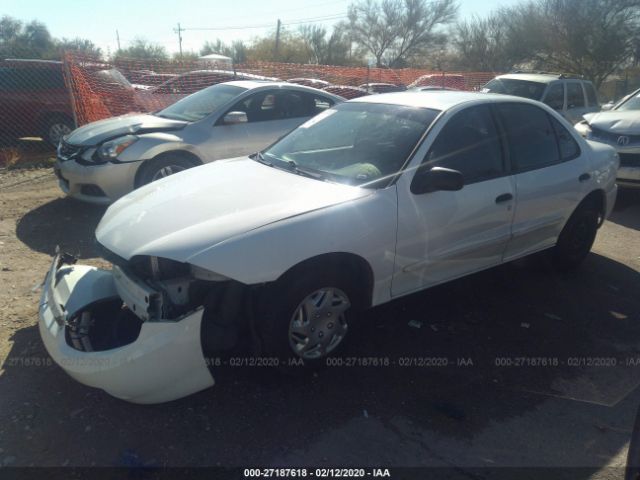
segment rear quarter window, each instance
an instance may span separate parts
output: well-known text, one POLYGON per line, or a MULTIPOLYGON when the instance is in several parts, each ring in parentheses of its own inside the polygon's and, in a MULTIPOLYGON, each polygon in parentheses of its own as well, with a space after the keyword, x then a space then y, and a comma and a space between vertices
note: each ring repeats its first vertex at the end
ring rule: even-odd
POLYGON ((599 102, 597 96, 597 95, 594 87, 592 83, 586 82, 583 84, 586 92, 588 107, 594 107, 599 106, 599 102))

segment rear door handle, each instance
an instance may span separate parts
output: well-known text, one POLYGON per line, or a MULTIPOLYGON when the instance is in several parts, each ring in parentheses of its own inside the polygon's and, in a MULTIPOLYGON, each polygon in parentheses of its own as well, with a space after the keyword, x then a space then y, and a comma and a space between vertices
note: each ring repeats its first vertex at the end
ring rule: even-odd
POLYGON ((513 199, 513 195, 510 193, 504 193, 506 194, 502 194, 497 197, 496 196, 495 203, 497 204, 507 202, 513 199))
POLYGON ((580 182, 584 182, 589 180, 591 177, 592 176, 588 173, 583 173, 585 174, 580 175, 579 180, 580 182))

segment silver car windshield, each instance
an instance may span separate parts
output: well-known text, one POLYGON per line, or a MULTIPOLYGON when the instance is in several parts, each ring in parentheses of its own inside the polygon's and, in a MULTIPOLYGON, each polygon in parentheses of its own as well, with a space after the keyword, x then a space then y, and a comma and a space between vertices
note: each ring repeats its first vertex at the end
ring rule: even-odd
POLYGON ((166 108, 156 113, 156 116, 172 119, 192 122, 200 120, 206 117, 248 89, 241 87, 223 84, 219 84, 204 89, 190 95, 180 100, 166 108))
POLYGON ((315 178, 371 188, 379 188, 387 184, 401 169, 423 134, 440 112, 436 110, 386 104, 355 102, 341 104, 318 115, 305 123, 257 157, 277 167, 290 168, 293 172, 306 174, 315 178))
POLYGON ((625 101, 621 104, 616 107, 615 110, 622 111, 636 110, 640 110, 640 93, 632 96, 625 101))

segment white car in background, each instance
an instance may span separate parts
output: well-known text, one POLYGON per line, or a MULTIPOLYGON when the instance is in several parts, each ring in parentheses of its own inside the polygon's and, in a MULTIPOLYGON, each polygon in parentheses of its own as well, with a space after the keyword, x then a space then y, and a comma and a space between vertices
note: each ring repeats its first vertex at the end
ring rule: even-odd
POLYGON ((107 210, 95 233, 112 270, 72 264, 72 259, 57 254, 46 279, 39 311, 40 334, 52 358, 76 380, 132 402, 152 403, 172 400, 211 386, 220 357, 229 354, 238 338, 251 339, 269 366, 294 359, 317 364, 336 352, 347 337, 354 312, 546 249, 560 268, 576 268, 589 252, 599 227, 614 207, 618 158, 612 147, 586 141, 557 113, 540 103, 515 97, 475 93, 438 91, 382 94, 345 102, 323 112, 257 155, 214 162, 147 185, 119 200, 107 210))
POLYGON ((514 95, 540 101, 551 107, 572 123, 579 121, 585 114, 600 111, 600 105, 594 85, 590 82, 579 77, 568 76, 563 74, 543 72, 518 72, 498 76, 489 82, 482 88, 482 92, 514 95))
POLYGON ((620 158, 620 166, 617 176, 617 182, 621 187, 630 188, 640 188, 640 89, 627 96, 610 110, 601 112, 584 115, 584 119, 575 125, 576 130, 584 137, 590 140, 610 145, 616 149, 620 158))

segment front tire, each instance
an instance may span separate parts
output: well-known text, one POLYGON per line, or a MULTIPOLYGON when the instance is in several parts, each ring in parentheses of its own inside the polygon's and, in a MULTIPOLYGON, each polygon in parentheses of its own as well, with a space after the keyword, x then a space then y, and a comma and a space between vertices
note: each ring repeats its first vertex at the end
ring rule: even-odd
POLYGON ((580 206, 571 216, 567 222, 560 235, 557 243, 552 252, 553 260, 557 268, 562 271, 567 271, 575 269, 581 264, 589 253, 595 240, 599 224, 600 216, 600 212, 588 204, 580 206))
POLYGON ((55 115, 46 120, 43 131, 43 139, 53 147, 57 147, 63 136, 67 135, 73 131, 75 127, 72 120, 64 115, 55 115))
POLYGON ((169 154, 154 159, 145 164, 139 178, 138 186, 142 186, 185 170, 195 166, 195 162, 192 161, 177 154, 169 154))
POLYGON ((264 318, 256 317, 256 328, 262 343, 262 351, 267 356, 276 356, 284 359, 303 360, 306 365, 314 366, 322 364, 326 358, 332 356, 340 350, 356 315, 354 285, 349 275, 341 275, 336 272, 320 272, 307 270, 284 281, 277 282, 263 293, 267 298, 259 310, 266 313, 264 318))

